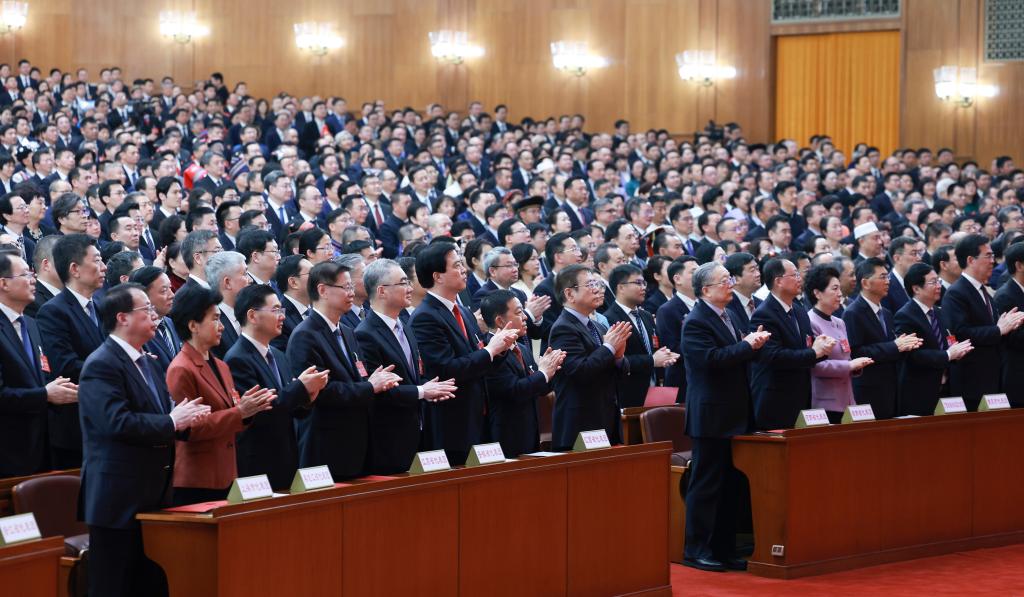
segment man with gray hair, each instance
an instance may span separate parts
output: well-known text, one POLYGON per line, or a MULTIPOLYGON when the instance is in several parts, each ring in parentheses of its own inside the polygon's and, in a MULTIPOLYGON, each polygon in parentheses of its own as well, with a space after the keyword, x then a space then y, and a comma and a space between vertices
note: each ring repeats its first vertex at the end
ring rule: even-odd
POLYGON ((250 283, 250 278, 246 275, 247 270, 244 256, 240 253, 232 251, 223 251, 212 256, 206 264, 205 269, 206 280, 212 288, 218 290, 222 296, 222 301, 218 306, 220 313, 220 320, 223 326, 220 344, 213 348, 213 354, 223 361, 228 350, 232 347, 239 336, 241 329, 240 325, 235 316, 234 309, 235 301, 239 292, 250 283))
POLYGON ((206 265, 212 256, 223 251, 219 238, 217 233, 206 230, 197 230, 188 234, 181 244, 180 255, 185 265, 189 270, 189 276, 182 288, 191 284, 211 288, 205 271, 206 265))
POLYGON ((551 297, 543 295, 535 295, 528 299, 523 291, 512 286, 518 279, 518 265, 510 249, 506 247, 495 247, 485 254, 483 261, 483 267, 488 279, 472 297, 472 308, 477 311, 484 297, 497 290, 509 290, 519 299, 527 316, 527 325, 529 337, 535 339, 547 338, 550 328, 550 323, 546 324, 543 319, 543 314, 551 305, 551 297))
POLYGON ((358 253, 342 254, 332 261, 349 269, 354 287, 354 296, 351 309, 342 316, 340 322, 354 330, 358 327, 359 323, 366 318, 370 307, 367 292, 364 283, 364 273, 365 263, 362 256, 358 253))
POLYGON ((735 535, 742 479, 732 463, 731 446, 732 436, 750 432, 752 403, 748 380, 748 366, 771 335, 760 328, 743 336, 731 319, 726 307, 732 300, 733 279, 725 267, 715 261, 701 266, 693 273, 692 286, 698 300, 683 325, 682 345, 687 379, 686 402, 686 432, 693 440, 693 450, 690 465, 691 475, 686 497, 687 513, 686 521, 684 564, 698 569, 711 571, 746 570, 746 562, 735 555, 735 535))
POLYGON ((398 386, 386 391, 386 398, 372 401, 370 439, 367 469, 371 474, 390 474, 408 471, 420 443, 421 417, 421 399, 432 402, 450 399, 457 389, 453 380, 424 379, 418 345, 415 336, 407 326, 409 317, 407 307, 411 305, 413 284, 402 268, 391 259, 379 259, 366 266, 363 276, 363 284, 372 308, 356 328, 355 332, 367 370, 393 366, 392 372, 401 377, 398 386))

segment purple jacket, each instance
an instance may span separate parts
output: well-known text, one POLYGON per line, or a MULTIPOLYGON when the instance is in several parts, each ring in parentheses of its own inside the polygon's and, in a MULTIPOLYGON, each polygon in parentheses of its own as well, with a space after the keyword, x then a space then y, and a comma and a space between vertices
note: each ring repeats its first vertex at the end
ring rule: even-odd
POLYGON ((850 360, 850 347, 844 321, 834 314, 829 320, 822 319, 812 308, 808 315, 814 335, 825 335, 838 340, 827 359, 818 362, 812 370, 812 407, 840 413, 845 411, 846 406, 855 404, 851 381, 850 360))

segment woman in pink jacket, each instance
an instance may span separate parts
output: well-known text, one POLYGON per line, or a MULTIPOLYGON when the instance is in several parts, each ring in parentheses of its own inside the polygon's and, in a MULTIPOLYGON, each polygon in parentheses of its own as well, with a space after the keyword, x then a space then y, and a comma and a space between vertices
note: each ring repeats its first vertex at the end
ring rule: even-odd
POLYGON ((838 316, 832 316, 840 307, 842 300, 838 270, 829 264, 821 264, 811 268, 804 279, 804 292, 812 307, 808 313, 814 336, 824 334, 837 340, 827 359, 818 362, 812 370, 812 407, 825 409, 831 423, 839 423, 847 406, 855 404, 852 387, 851 378, 873 362, 872 358, 864 357, 850 360, 851 352, 844 321, 838 316))

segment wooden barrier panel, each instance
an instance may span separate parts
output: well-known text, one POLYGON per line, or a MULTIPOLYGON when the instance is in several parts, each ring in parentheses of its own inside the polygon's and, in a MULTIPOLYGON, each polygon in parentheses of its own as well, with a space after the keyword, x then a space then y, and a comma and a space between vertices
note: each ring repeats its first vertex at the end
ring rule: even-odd
POLYGON ((1024 434, 1024 409, 901 419, 784 431, 775 435, 750 435, 734 438, 733 462, 750 479, 756 548, 748 569, 756 575, 783 578, 792 578, 964 550, 1024 541, 1024 461, 1018 456, 1020 439, 1024 434))
POLYGON ((172 596, 234 596, 263 594, 387 596, 401 594, 432 595, 670 595, 668 521, 669 443, 657 443, 536 458, 526 457, 504 463, 420 475, 358 480, 334 488, 216 508, 205 514, 160 512, 140 514, 147 555, 166 570, 172 596))
POLYGON ((58 593, 58 573, 59 561, 64 552, 63 537, 57 536, 0 547, 0 594, 13 597, 55 597, 58 593))

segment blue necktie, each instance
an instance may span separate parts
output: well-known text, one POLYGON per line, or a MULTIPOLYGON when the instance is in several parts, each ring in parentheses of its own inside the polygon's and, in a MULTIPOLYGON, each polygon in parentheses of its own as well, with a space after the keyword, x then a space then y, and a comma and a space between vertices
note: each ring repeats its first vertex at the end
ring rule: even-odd
POLYGON ((887 328, 885 323, 882 309, 881 308, 875 313, 878 319, 882 329, 884 335, 887 335, 887 328))
POLYGON ((596 324, 592 320, 588 320, 587 327, 591 334, 593 338, 599 345, 603 344, 601 336, 598 330, 596 324))
POLYGON ((353 366, 351 361, 351 357, 346 347, 340 324, 335 333, 336 333, 337 340, 342 354, 342 359, 344 363, 348 368, 351 373, 353 370, 353 366))
POLYGON ((266 360, 271 370, 278 390, 282 389, 283 385, 279 370, 277 366, 276 360, 271 350, 268 350, 266 356, 266 360))
POLYGON ((28 358, 28 361, 34 368, 35 364, 35 352, 33 349, 27 328, 27 322, 23 316, 19 316, 15 321, 19 323, 22 342, 26 354, 28 358))
POLYGON ((940 348, 944 349, 948 348, 945 337, 942 335, 940 325, 934 309, 929 309, 928 314, 932 332, 935 337, 940 348))
POLYGON ((87 303, 87 308, 90 318, 97 327, 99 327, 99 323, 96 309, 94 301, 90 300, 87 303))
POLYGON ((413 362, 411 348, 405 335, 400 321, 396 321, 394 328, 395 333, 398 341, 408 364, 410 372, 415 372, 416 368, 413 362))
POLYGON ((286 226, 288 223, 285 216, 285 209, 283 205, 282 206, 278 208, 279 219, 282 225, 286 226))
POLYGON ((652 347, 644 324, 639 315, 639 310, 635 309, 629 313, 636 323, 637 328, 643 341, 648 353, 652 353, 652 347))
POLYGON ((160 396, 150 370, 149 368, 148 359, 144 354, 135 360, 142 372, 146 382, 150 389, 153 397, 157 405, 158 410, 163 413, 164 409, 161 403, 160 396))

